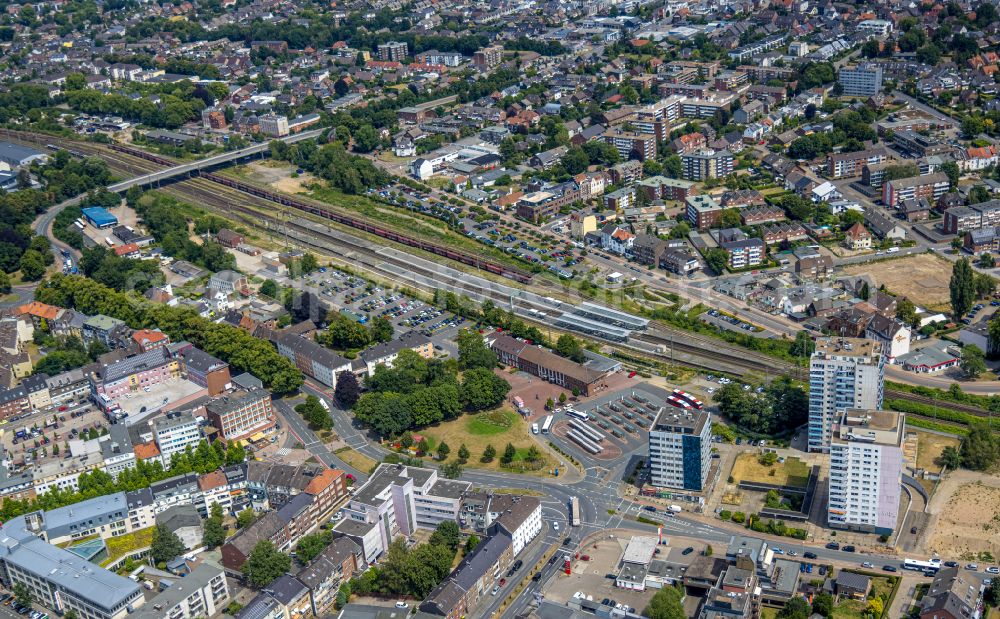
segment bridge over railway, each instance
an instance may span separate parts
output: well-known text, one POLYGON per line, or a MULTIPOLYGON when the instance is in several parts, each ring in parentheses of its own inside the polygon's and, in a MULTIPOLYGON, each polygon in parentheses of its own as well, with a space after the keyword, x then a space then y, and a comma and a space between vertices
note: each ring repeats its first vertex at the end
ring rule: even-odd
MULTIPOLYGON (((142 187, 157 184, 178 177, 196 173, 202 170, 230 163, 241 159, 268 152, 270 148, 270 143, 266 142, 241 149, 220 154, 139 176, 111 185, 107 189, 112 192, 121 193, 134 186, 142 187)), ((315 129, 276 139, 291 143, 318 137, 325 129, 315 129)))

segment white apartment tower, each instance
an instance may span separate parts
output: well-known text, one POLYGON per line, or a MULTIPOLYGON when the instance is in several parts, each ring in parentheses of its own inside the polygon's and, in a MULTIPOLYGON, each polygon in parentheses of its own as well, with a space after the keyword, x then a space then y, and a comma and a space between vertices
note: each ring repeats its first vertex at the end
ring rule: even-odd
POLYGON ((808 450, 814 452, 829 452, 833 424, 844 410, 851 408, 876 410, 881 409, 883 401, 884 359, 881 342, 856 338, 829 337, 818 339, 810 362, 809 395, 808 450))
POLYGON ((828 502, 828 523, 831 527, 888 535, 896 528, 901 492, 901 479, 904 463, 902 445, 905 433, 905 415, 897 412, 850 409, 843 413, 838 423, 834 423, 834 434, 830 446, 830 468, 828 502))

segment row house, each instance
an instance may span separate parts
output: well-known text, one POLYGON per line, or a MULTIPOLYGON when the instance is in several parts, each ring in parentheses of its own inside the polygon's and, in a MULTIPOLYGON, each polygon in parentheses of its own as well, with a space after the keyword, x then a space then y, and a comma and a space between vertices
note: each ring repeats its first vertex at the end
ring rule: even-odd
POLYGON ((330 388, 336 388, 338 373, 351 371, 352 365, 350 361, 309 339, 286 331, 271 331, 269 335, 270 340, 274 343, 279 353, 291 360, 300 371, 330 388))
POLYGON ((800 224, 796 222, 791 222, 787 223, 778 223, 760 226, 758 230, 759 235, 766 245, 770 245, 801 240, 809 238, 807 230, 800 224))

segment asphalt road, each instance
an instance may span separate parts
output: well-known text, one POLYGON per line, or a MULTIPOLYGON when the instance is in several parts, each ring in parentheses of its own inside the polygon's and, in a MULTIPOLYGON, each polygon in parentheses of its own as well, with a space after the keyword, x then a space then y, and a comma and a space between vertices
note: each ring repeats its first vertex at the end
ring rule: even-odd
MULTIPOLYGON (((571 553, 577 551, 580 541, 589 535, 607 530, 622 528, 655 534, 659 526, 635 521, 639 515, 661 522, 664 535, 712 543, 721 551, 740 530, 718 526, 708 517, 684 512, 678 515, 669 514, 658 508, 656 512, 645 510, 641 501, 623 498, 622 479, 631 456, 644 451, 641 447, 604 466, 591 466, 585 470, 581 480, 525 477, 467 469, 461 478, 479 487, 517 487, 540 493, 545 524, 544 537, 532 544, 521 559, 526 567, 535 564, 547 548, 571 536, 572 544, 559 547, 571 553), (580 503, 581 527, 569 526, 568 509, 570 498, 576 496, 580 503), (559 523, 559 531, 553 529, 553 522, 559 523)), ((897 556, 853 553, 816 546, 792 539, 759 534, 752 535, 767 539, 770 546, 779 548, 789 556, 800 558, 808 551, 816 555, 813 563, 858 566, 869 560, 878 571, 886 564, 901 568, 902 557, 897 556)), ((336 430, 352 448, 376 460, 381 460, 388 452, 370 440, 365 432, 354 424, 348 412, 338 409, 327 395, 315 385, 307 383, 303 391, 325 398, 330 404, 336 430)), ((278 409, 292 430, 312 453, 328 464, 353 471, 326 448, 284 400, 278 400, 278 409)), ((545 565, 543 577, 539 582, 530 582, 500 616, 504 619, 510 619, 524 609, 540 591, 551 572, 559 568, 561 561, 557 560, 555 565, 545 565)), ((478 617, 492 617, 508 594, 527 573, 519 572, 509 579, 497 596, 471 615, 478 617)), ((990 576, 978 571, 974 576, 981 580, 990 576)), ((354 471, 361 481, 365 478, 364 472, 354 471)))

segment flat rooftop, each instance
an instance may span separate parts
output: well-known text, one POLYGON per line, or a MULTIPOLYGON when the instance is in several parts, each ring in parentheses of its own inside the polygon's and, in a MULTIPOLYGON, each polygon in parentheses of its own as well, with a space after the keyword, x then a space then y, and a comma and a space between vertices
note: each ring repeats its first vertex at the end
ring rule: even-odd
POLYGON ((873 340, 858 338, 829 337, 831 338, 819 338, 816 343, 816 355, 846 357, 873 357, 882 353, 881 343, 873 340))
POLYGON ((116 399, 116 403, 129 415, 126 422, 130 425, 173 403, 191 396, 205 389, 194 383, 184 379, 171 379, 162 383, 149 387, 149 392, 141 390, 116 399))

